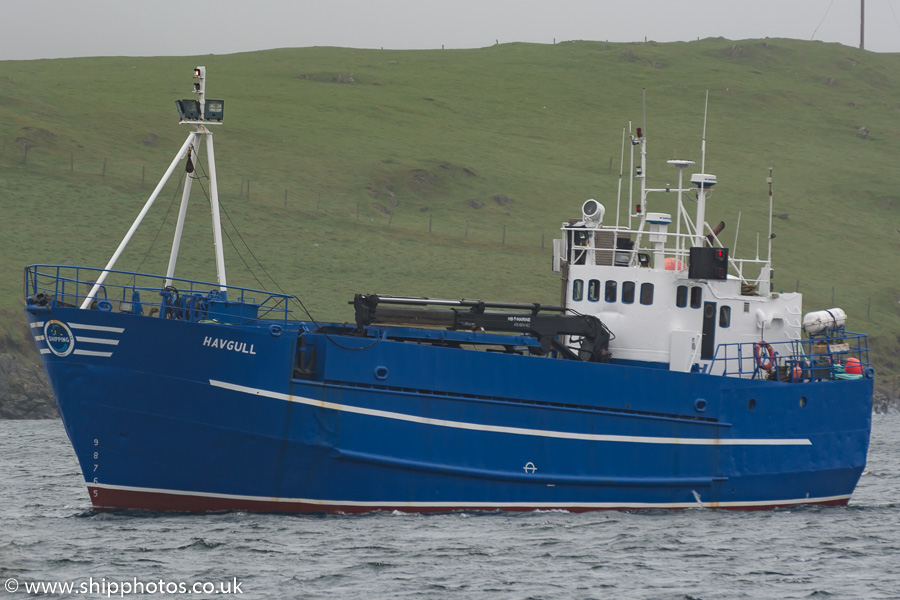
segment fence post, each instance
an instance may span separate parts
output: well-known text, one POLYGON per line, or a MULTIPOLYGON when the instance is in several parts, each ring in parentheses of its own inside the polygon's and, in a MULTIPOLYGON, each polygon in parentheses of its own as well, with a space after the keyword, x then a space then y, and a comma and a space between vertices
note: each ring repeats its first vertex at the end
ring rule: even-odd
POLYGON ((389 218, 388 225, 386 226, 390 227, 392 221, 393 213, 394 215, 393 210, 390 214, 389 212, 389 218))
POLYGON ((502 235, 501 244, 504 245, 505 245, 505 236, 506 228, 505 224, 503 224, 502 235))
POLYGON ((469 225, 469 221, 467 218, 466 222, 464 239, 468 240, 468 231, 469 225))
POLYGON ((358 222, 359 218, 360 206, 360 201, 357 201, 356 208, 356 219, 358 222))
POLYGON ((541 235, 541 249, 544 249, 545 245, 545 232, 542 228, 541 235))
POLYGON ((320 192, 317 196, 316 212, 319 212, 320 201, 321 197, 321 193, 320 192))
POLYGON ((74 172, 74 153, 70 153, 70 172, 74 172))
POLYGON ((142 166, 142 173, 141 182, 141 186, 142 188, 145 184, 145 171, 146 167, 144 166, 142 166))
POLYGON ((29 146, 27 139, 24 144, 23 165, 27 166, 27 157, 29 146))
POLYGON ((284 207, 287 208, 287 202, 288 190, 285 190, 284 197, 284 207))
POLYGON ((101 176, 105 177, 107 164, 107 158, 104 158, 103 166, 101 176))
POLYGON ((428 230, 429 234, 432 233, 432 215, 429 215, 429 226, 428 230))

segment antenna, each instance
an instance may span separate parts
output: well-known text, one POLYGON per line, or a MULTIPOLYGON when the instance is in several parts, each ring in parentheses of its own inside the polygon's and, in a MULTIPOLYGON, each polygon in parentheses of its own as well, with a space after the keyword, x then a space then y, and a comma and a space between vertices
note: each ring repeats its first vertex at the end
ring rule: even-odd
MULTIPOLYGON (((632 143, 630 149, 630 166, 629 189, 629 193, 628 226, 629 231, 632 227, 632 219, 633 193, 634 169, 634 142, 632 137, 632 143)), ((629 131, 629 136, 631 136, 632 126, 632 122, 630 119, 628 127, 629 131)))
POLYGON ((706 149, 706 134, 707 124, 708 104, 708 100, 709 92, 707 89, 706 93, 706 97, 704 111, 703 129, 701 147, 701 172, 706 173, 705 167, 706 149))
POLYGON ((616 226, 617 230, 619 227, 620 209, 624 163, 624 153, 626 133, 625 127, 623 127, 622 141, 620 161, 620 165, 618 185, 617 198, 616 226))
POLYGON ((641 162, 640 167, 641 189, 641 222, 643 223, 646 216, 646 204, 647 198, 646 183, 647 179, 646 166, 647 168, 646 159, 647 152, 646 133, 646 88, 642 88, 642 102, 643 108, 642 127, 637 130, 640 146, 640 156, 641 162))
POLYGON ((771 270, 772 260, 772 241, 775 236, 773 233, 773 220, 772 222, 773 214, 773 172, 774 168, 770 167, 769 170, 769 175, 767 178, 767 182, 769 189, 768 196, 769 194, 769 219, 768 254, 768 259, 769 267, 771 270))
POLYGON ((707 190, 712 188, 717 182, 716 176, 707 173, 705 168, 706 148, 706 135, 709 91, 707 89, 704 111, 703 130, 701 148, 701 173, 693 174, 691 178, 691 183, 695 184, 698 188, 697 192, 696 227, 694 245, 699 246, 705 245, 704 233, 706 224, 705 213, 707 190))

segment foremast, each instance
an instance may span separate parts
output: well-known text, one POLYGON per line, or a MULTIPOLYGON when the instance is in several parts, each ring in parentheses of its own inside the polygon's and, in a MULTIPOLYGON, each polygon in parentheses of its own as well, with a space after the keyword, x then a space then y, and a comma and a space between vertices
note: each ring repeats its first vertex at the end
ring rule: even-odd
POLYGON ((216 262, 217 279, 221 292, 225 293, 227 286, 214 149, 213 135, 207 126, 223 124, 224 100, 206 100, 206 66, 197 66, 193 72, 193 93, 197 94, 197 98, 175 100, 180 124, 194 126, 162 177, 82 303, 80 309, 89 309, 99 290, 164 187, 180 162, 185 160, 185 169, 187 173, 166 274, 165 286, 169 286, 173 283, 194 175, 194 164, 199 157, 201 144, 205 138, 207 157, 207 171, 210 182, 210 202, 216 262))

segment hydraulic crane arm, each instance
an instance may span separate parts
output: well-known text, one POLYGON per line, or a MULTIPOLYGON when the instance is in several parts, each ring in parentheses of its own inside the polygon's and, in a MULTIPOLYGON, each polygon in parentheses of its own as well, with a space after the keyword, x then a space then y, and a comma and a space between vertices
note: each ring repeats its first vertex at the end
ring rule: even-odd
POLYGON ((564 307, 535 304, 491 303, 482 301, 411 298, 357 294, 353 301, 357 326, 361 329, 369 325, 402 325, 444 327, 451 330, 510 332, 530 335, 539 341, 542 355, 556 349, 565 358, 594 362, 609 362, 609 342, 613 334, 596 316, 569 314, 564 307), (561 336, 572 336, 580 339, 577 352, 563 343, 561 336))

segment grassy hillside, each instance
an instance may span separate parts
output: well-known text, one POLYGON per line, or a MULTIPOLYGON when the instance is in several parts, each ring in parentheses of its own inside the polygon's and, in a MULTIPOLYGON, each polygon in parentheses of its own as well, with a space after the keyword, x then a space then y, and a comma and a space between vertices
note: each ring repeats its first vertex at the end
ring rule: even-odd
MULTIPOLYGON (((225 98, 225 123, 215 134, 221 199, 240 236, 225 222, 237 250, 225 241, 230 283, 259 286, 240 258, 255 264, 243 241, 282 288, 298 295, 318 319, 351 319, 347 302, 356 291, 556 303, 559 279, 549 271, 550 243, 563 219, 577 215, 585 198, 598 198, 614 213, 622 126, 642 119, 641 90, 646 87, 650 185, 676 184, 678 175, 664 161, 673 157, 699 160, 704 94, 710 92, 707 171, 720 177, 706 216, 728 223, 722 239, 732 243, 739 210, 742 228, 736 255, 752 255, 766 231, 768 167, 775 167, 776 289, 803 291, 807 310, 840 305, 850 316, 849 327, 873 334, 880 374, 900 372, 900 202, 896 165, 900 150, 900 57, 818 42, 710 39, 688 43, 615 44, 577 41, 555 45, 507 44, 477 50, 399 51, 311 48, 184 58, 104 58, 0 62, 0 297, 5 345, 18 353, 31 351, 20 318, 22 266, 39 261, 103 266, 190 129, 177 126, 173 99, 190 97, 192 67, 208 66, 208 98, 225 98)), ((176 214, 177 175, 167 187, 117 267, 163 272, 176 214)), ((180 275, 214 278, 207 203, 195 194, 188 226, 196 241, 179 262, 180 275)), ((673 211, 667 200, 651 196, 651 210, 673 211)), ((258 267, 255 275, 271 288, 258 267)))

